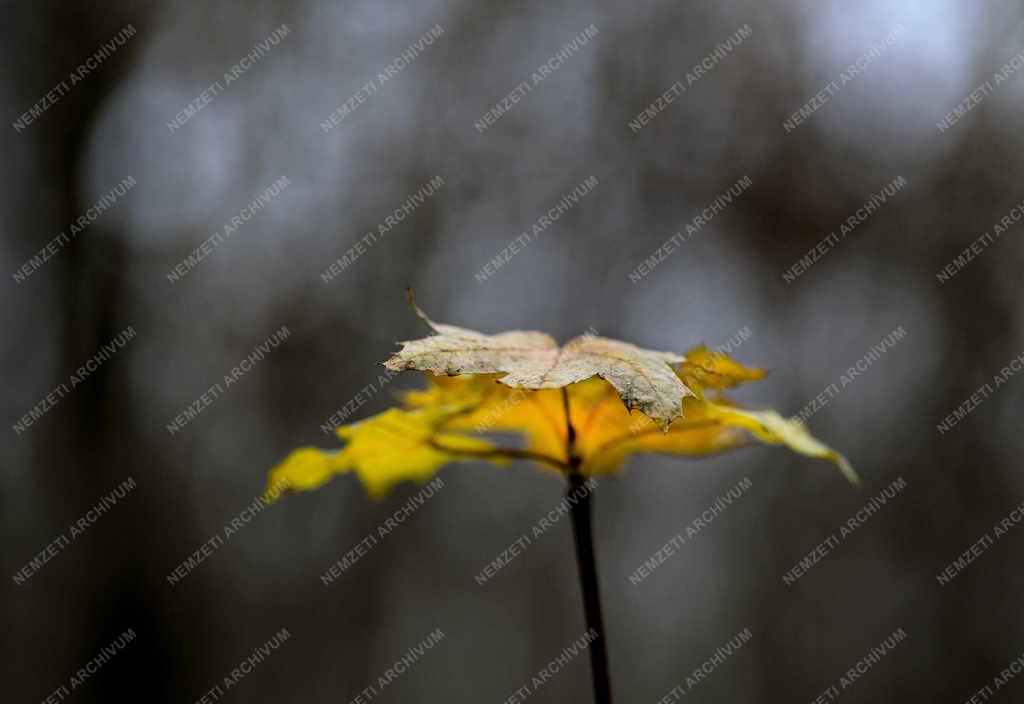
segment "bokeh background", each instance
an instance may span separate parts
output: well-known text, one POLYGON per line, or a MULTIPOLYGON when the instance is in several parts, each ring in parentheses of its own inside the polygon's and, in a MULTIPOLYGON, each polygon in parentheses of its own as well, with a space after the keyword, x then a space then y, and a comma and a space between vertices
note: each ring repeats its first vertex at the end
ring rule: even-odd
MULTIPOLYGON (((472 576, 561 499, 561 482, 528 466, 455 465, 441 472, 446 487, 332 585, 318 577, 418 490, 406 484, 378 504, 350 477, 272 505, 175 587, 165 577, 263 490, 266 469, 299 444, 331 445, 319 425, 372 380, 395 342, 423 332, 403 299, 408 284, 434 318, 486 331, 542 328, 563 340, 588 328, 659 350, 722 344, 745 326, 753 333, 735 355, 774 372, 738 397, 794 414, 899 325, 908 335, 809 420, 814 433, 847 452, 865 481, 857 492, 829 465, 764 446, 692 462, 641 456, 596 495, 597 544, 615 689, 621 702, 655 702, 743 627, 754 638, 686 698, 706 702, 813 701, 887 635, 902 627, 909 638, 841 695, 845 701, 963 702, 1021 654, 1024 531, 1016 527, 946 587, 935 575, 1024 500, 1020 423, 1024 378, 1014 377, 946 435, 935 424, 1022 352, 1020 230, 1010 230, 946 284, 935 273, 1024 198, 1023 76, 1015 73, 948 131, 935 124, 1024 47, 1024 12, 1018 2, 515 2, 5 2, 2 103, 9 124, 129 23, 137 33, 23 131, 2 125, 3 411, 9 427, 129 324, 138 336, 25 432, 8 429, 3 445, 3 681, 6 701, 42 701, 128 627, 138 638, 69 696, 69 701, 195 701, 282 627, 293 637, 222 698, 243 701, 349 702, 434 627, 447 637, 374 701, 502 702, 584 630, 569 523, 562 521, 483 587, 472 576), (627 574, 744 477, 752 490, 639 586, 627 574), (899 476, 908 487, 792 587, 781 575, 899 476), (898 174, 908 185, 794 283, 781 274, 898 174), (435 174, 444 187, 329 284, 319 274, 435 174), (591 173, 601 185, 485 282, 473 274, 591 173), (282 174, 291 185, 177 284, 165 274, 282 174), (744 174, 753 186, 637 284, 628 273, 744 174), (179 433, 165 425, 283 324, 289 337, 179 433), (138 487, 22 585, 10 577, 129 476, 138 487), (753 33, 638 133, 627 127, 636 114, 745 24, 753 33), (138 185, 23 282, 11 274, 129 174, 138 185), (591 23, 600 32, 484 133, 473 127, 481 116, 591 23), (328 133, 319 123, 437 23, 445 34, 328 133), (905 35, 795 131, 781 123, 898 25, 905 35), (165 124, 282 23, 291 32, 180 129, 165 124)), ((588 661, 580 656, 529 699, 536 702, 588 701, 588 661)), ((403 376, 361 407, 360 417, 388 406, 391 391, 419 383, 403 376)), ((1020 701, 1024 684, 1014 680, 997 701, 1020 701)))

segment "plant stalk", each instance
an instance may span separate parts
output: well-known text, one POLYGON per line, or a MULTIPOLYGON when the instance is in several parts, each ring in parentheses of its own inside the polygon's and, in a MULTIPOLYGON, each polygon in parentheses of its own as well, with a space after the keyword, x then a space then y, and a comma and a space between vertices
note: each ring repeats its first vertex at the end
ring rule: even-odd
POLYGON ((571 510, 576 553, 587 628, 596 635, 596 640, 589 645, 593 685, 596 704, 611 704, 612 700, 608 660, 593 542, 591 511, 591 488, 584 487, 585 481, 583 475, 576 471, 570 474, 570 485, 568 496, 576 498, 571 510))
POLYGON ((608 659, 593 541, 591 502, 592 489, 580 471, 581 459, 575 450, 575 432, 570 419, 568 393, 562 388, 567 427, 567 455, 569 464, 567 499, 570 504, 575 548, 586 622, 588 633, 593 633, 596 637, 589 647, 595 704, 611 704, 612 699, 608 659))

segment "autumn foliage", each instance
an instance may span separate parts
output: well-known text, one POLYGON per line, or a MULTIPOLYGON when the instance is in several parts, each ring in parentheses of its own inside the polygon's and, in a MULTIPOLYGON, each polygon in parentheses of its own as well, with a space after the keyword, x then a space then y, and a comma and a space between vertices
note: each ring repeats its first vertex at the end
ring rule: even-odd
POLYGON ((763 378, 764 370, 743 366, 725 355, 699 346, 684 355, 646 350, 625 342, 589 335, 580 336, 560 348, 552 337, 536 331, 511 331, 490 335, 432 321, 412 302, 416 312, 435 334, 402 343, 402 348, 383 364, 391 371, 426 371, 427 388, 402 394, 400 406, 334 431, 346 445, 336 451, 301 447, 270 471, 270 486, 286 482, 291 490, 315 489, 337 474, 355 472, 373 497, 381 497, 396 483, 407 480, 424 482, 448 462, 475 460, 504 465, 514 459, 527 459, 548 470, 565 473, 571 469, 587 476, 614 474, 632 454, 649 452, 694 457, 721 452, 758 441, 787 447, 800 454, 833 461, 851 483, 857 483, 857 476, 844 457, 811 436, 803 424, 772 411, 744 409, 723 395, 724 390, 763 378), (518 444, 498 444, 499 437, 510 434, 522 438, 518 444))

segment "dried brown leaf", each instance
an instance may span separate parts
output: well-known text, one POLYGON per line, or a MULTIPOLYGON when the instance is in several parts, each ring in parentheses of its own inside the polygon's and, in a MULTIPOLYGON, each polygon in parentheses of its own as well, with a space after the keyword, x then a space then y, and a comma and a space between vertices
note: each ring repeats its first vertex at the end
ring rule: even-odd
POLYGON ((435 323, 415 304, 410 293, 410 301, 419 316, 436 334, 428 337, 400 343, 403 347, 383 364, 392 371, 416 370, 445 375, 474 374, 504 374, 497 380, 511 388, 538 389, 561 388, 596 376, 606 380, 615 388, 627 408, 640 410, 664 429, 674 420, 682 415, 682 399, 696 394, 682 382, 670 365, 683 363, 684 357, 674 353, 647 350, 625 342, 591 335, 582 335, 560 347, 550 335, 533 331, 511 331, 490 335, 455 326, 435 323))

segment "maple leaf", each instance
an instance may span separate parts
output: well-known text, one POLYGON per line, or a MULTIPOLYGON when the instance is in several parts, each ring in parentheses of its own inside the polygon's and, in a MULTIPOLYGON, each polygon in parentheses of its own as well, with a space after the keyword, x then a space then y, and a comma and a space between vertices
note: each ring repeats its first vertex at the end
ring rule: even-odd
MULTIPOLYGON (((851 483, 858 484, 857 475, 844 457, 811 436, 802 422, 784 418, 774 411, 748 410, 721 396, 684 399, 684 415, 676 420, 664 431, 646 416, 629 412, 608 385, 595 379, 570 386, 567 390, 571 423, 575 430, 576 451, 581 460, 581 472, 586 475, 614 474, 631 454, 652 453, 697 457, 749 445, 755 439, 771 444, 784 445, 798 454, 833 461, 851 483)), ((428 389, 404 393, 403 402, 409 408, 426 408, 439 405, 465 404, 466 412, 449 418, 444 427, 464 431, 508 431, 521 433, 527 438, 526 448, 538 454, 558 456, 564 449, 567 438, 562 399, 558 392, 547 390, 519 394, 496 385, 494 376, 431 377, 428 389)), ((720 354, 739 377, 762 378, 763 371, 744 367, 720 354)))
POLYGON ((589 335, 578 336, 561 348, 550 335, 533 331, 512 331, 490 335, 450 325, 434 323, 416 304, 409 293, 409 300, 419 316, 437 335, 401 343, 403 348, 384 363, 392 371, 416 370, 448 375, 504 373, 497 380, 508 387, 534 390, 562 388, 597 376, 611 383, 627 407, 638 409, 664 428, 682 414, 682 398, 697 395, 683 383, 670 365, 685 362, 679 354, 646 350, 625 342, 589 335))
MULTIPOLYGON (((356 471, 371 497, 380 498, 396 483, 403 480, 426 481, 444 465, 460 459, 480 459, 497 450, 493 444, 483 439, 444 432, 441 427, 446 419, 462 411, 457 406, 411 410, 393 408, 363 421, 334 429, 336 434, 348 443, 342 450, 326 451, 311 447, 298 448, 270 472, 266 498, 272 499, 271 487, 286 487, 292 490, 316 489, 336 474, 356 471)), ((492 460, 501 463, 508 460, 496 455, 492 460)))
POLYGON ((688 351, 679 371, 680 375, 689 387, 700 393, 705 389, 721 390, 733 387, 743 383, 761 380, 766 374, 764 369, 746 367, 719 352, 714 352, 702 345, 688 351))
POLYGON ((560 348, 551 337, 539 332, 514 331, 490 335, 432 321, 409 298, 417 314, 437 334, 401 344, 403 348, 384 363, 391 370, 417 369, 427 372, 428 388, 402 394, 402 408, 393 408, 364 421, 335 429, 347 447, 333 452, 308 447, 297 450, 271 471, 269 487, 286 481, 290 490, 316 489, 335 474, 355 471, 373 497, 379 497, 400 480, 428 480, 441 466, 456 460, 478 459, 501 465, 518 458, 534 460, 542 467, 562 474, 605 475, 616 473, 632 454, 651 453, 698 457, 749 445, 755 440, 787 447, 797 453, 834 462, 853 485, 859 480, 844 456, 812 437, 803 423, 785 418, 774 411, 745 410, 719 392, 764 377, 764 370, 744 366, 724 354, 700 346, 683 355, 645 350, 626 343, 585 334, 560 348), (523 447, 500 447, 480 436, 485 433, 513 433, 525 439, 523 447))

